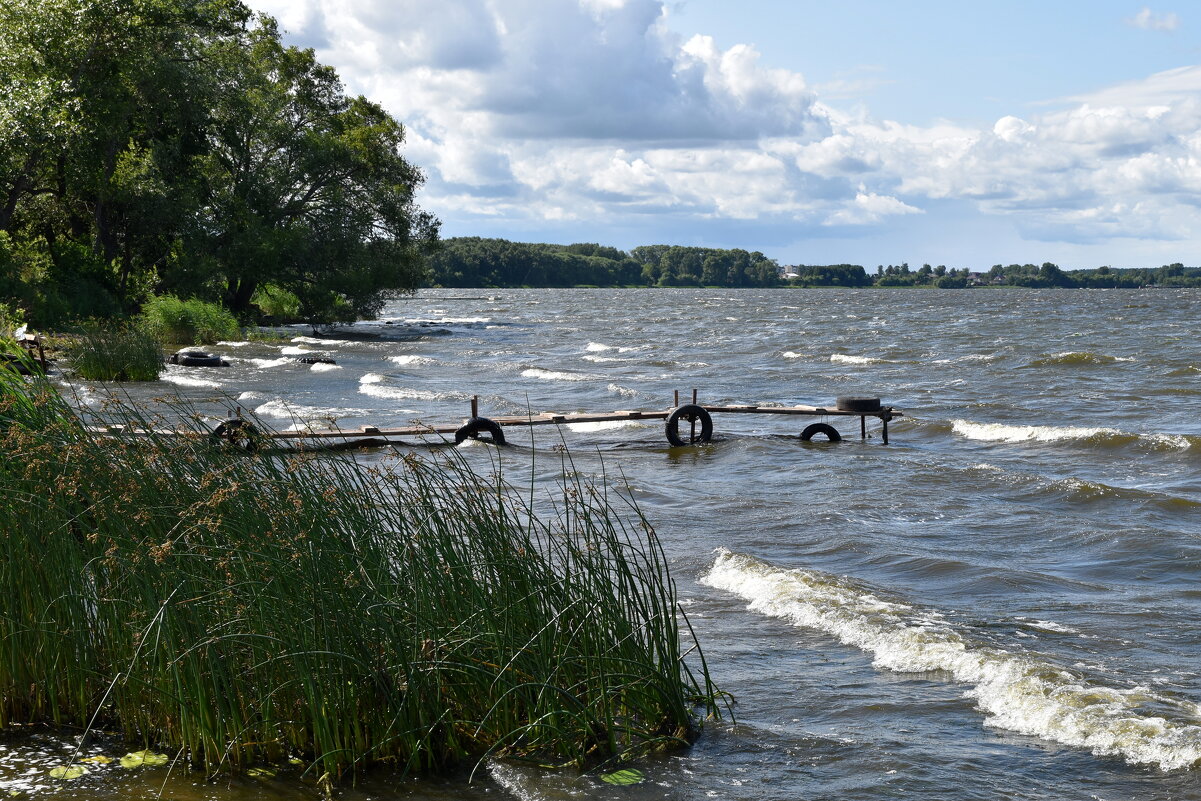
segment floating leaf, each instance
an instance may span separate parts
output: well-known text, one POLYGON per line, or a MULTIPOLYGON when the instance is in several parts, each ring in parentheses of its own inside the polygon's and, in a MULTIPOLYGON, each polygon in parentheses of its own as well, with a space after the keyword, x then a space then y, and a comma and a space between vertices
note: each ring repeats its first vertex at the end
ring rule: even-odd
POLYGON ((276 771, 268 768, 257 767, 253 767, 246 770, 246 775, 255 778, 272 778, 276 776, 276 771))
POLYGON ((120 759, 120 763, 122 767, 131 769, 140 767, 144 765, 149 766, 161 765, 165 764, 169 761, 169 757, 165 754, 161 754, 146 750, 128 753, 120 759))
POLYGON ((89 772, 85 766, 81 765, 72 765, 70 766, 60 766, 53 768, 49 771, 50 777, 56 779, 69 780, 77 778, 89 772))
POLYGON ((302 760, 298 758, 293 757, 288 760, 289 764, 295 765, 299 765, 304 764, 302 760))
POLYGON ((88 757, 78 760, 82 763, 95 764, 108 764, 114 761, 113 758, 103 755, 95 755, 88 757))
POLYGON ((634 769, 622 769, 606 774, 600 775, 601 780, 612 785, 631 785, 638 784, 644 781, 644 776, 641 771, 634 769))

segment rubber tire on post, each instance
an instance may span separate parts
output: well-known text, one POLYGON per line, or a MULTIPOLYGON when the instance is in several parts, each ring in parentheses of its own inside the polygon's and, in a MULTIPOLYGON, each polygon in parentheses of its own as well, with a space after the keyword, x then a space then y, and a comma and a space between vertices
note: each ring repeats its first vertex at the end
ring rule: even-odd
POLYGON ((840 397, 836 399, 836 407, 839 411, 862 412, 877 412, 881 411, 881 403, 879 398, 861 397, 840 397))
POLYGON ((805 428, 800 435, 800 440, 808 442, 817 434, 825 434, 830 442, 839 442, 842 438, 838 431, 828 424, 824 423, 813 423, 805 428))
POLYGON ((455 442, 457 446, 467 439, 478 439, 481 433, 489 434, 494 445, 501 446, 506 444, 505 436, 499 424, 485 417, 473 417, 455 432, 455 442))
POLYGON ((684 404, 672 410, 665 422, 665 431, 666 437, 670 444, 675 447, 689 446, 698 443, 707 443, 711 440, 713 429, 712 419, 708 411, 698 404, 684 404), (679 434, 679 423, 681 419, 691 422, 699 420, 701 424, 701 429, 694 441, 685 441, 679 434))
POLYGON ((249 422, 241 418, 232 418, 222 422, 212 431, 210 438, 215 443, 224 443, 251 453, 255 452, 258 448, 260 436, 256 428, 249 422))

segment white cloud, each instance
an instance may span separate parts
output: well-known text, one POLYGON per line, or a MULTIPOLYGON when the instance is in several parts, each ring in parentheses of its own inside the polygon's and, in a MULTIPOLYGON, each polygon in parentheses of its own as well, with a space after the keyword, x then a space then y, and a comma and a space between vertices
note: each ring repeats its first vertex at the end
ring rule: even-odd
POLYGON ((1162 13, 1155 13, 1149 7, 1145 7, 1132 18, 1126 20, 1127 24, 1142 29, 1170 32, 1176 30, 1180 24, 1179 17, 1174 12, 1162 13))
MULTIPOLYGON (((987 127, 946 123, 919 127, 844 114, 822 102, 800 73, 768 66, 754 46, 742 44, 723 49, 707 35, 680 41, 666 27, 662 0, 448 0, 435 4, 411 0, 256 0, 260 8, 277 10, 302 41, 320 42, 318 57, 337 68, 350 87, 379 101, 410 128, 409 154, 430 176, 422 203, 467 233, 475 219, 508 220, 517 228, 551 221, 590 220, 601 226, 636 226, 664 220, 693 224, 772 222, 794 232, 828 232, 832 226, 876 226, 902 215, 920 214, 933 202, 955 201, 1011 221, 1030 238, 1067 241, 1190 236, 1201 201, 1201 66, 1183 67, 1062 101, 1052 111, 1003 116, 987 127)), ((1133 19, 1145 27, 1176 26, 1178 19, 1146 10, 1133 19)))

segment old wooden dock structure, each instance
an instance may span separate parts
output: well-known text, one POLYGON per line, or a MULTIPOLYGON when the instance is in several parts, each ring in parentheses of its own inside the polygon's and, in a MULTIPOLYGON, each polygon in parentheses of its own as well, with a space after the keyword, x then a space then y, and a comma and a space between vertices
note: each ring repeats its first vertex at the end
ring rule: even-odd
POLYGON ((313 441, 338 440, 344 448, 396 444, 397 438, 436 435, 460 443, 467 439, 487 439, 498 445, 505 444, 504 428, 605 422, 663 420, 666 438, 672 446, 679 447, 708 443, 713 436, 713 414, 774 415, 825 419, 808 425, 799 432, 800 440, 808 441, 816 437, 838 442, 843 436, 825 418, 859 418, 860 439, 867 439, 867 418, 881 420, 881 440, 888 445, 888 421, 904 415, 902 411, 890 406, 882 406, 877 398, 840 398, 829 406, 757 404, 704 405, 697 402, 697 391, 693 390, 691 403, 681 403, 676 391, 673 407, 660 410, 623 409, 609 412, 541 413, 522 415, 486 417, 480 415, 478 397, 472 398, 470 418, 454 424, 414 424, 398 427, 363 426, 356 428, 333 427, 282 431, 260 431, 240 416, 223 421, 212 433, 212 437, 249 447, 258 439, 313 441))

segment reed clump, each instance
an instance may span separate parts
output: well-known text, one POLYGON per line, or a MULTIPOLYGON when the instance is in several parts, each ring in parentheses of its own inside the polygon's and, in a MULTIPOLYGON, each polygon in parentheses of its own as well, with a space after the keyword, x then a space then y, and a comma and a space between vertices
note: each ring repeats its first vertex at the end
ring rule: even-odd
MULTIPOLYGON (((581 766, 689 742, 701 718, 718 714, 718 698, 698 651, 686 660, 680 630, 683 620, 661 548, 646 521, 616 514, 601 488, 568 481, 553 513, 539 517, 502 480, 479 477, 457 455, 398 459, 394 465, 367 470, 349 460, 300 452, 250 455, 212 444, 199 428, 190 438, 102 437, 90 433, 47 383, 0 376, 0 726, 31 721, 103 726, 145 745, 177 750, 212 773, 299 757, 316 776, 342 777, 379 763, 427 773, 491 755, 581 766)), ((127 408, 126 426, 146 424, 127 408)))
POLYGON ((66 354, 76 372, 86 380, 112 382, 117 381, 156 381, 164 369, 164 354, 158 339, 146 329, 136 325, 90 323, 79 328, 78 335, 67 341, 66 354))

